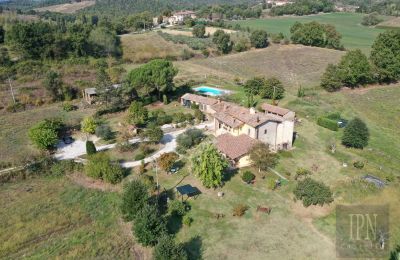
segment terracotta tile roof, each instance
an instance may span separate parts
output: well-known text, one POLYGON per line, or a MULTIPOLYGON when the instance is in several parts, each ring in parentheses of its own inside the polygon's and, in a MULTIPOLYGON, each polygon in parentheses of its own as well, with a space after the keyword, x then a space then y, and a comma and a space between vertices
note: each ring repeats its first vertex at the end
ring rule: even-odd
MULTIPOLYGON (((245 108, 230 102, 222 101, 211 106, 217 113, 221 114, 223 113, 235 118, 240 121, 249 125, 253 127, 256 127, 265 123, 268 121, 275 121, 282 122, 283 118, 279 116, 266 114, 255 111, 251 112, 249 108, 245 108)), ((230 123, 227 122, 220 120, 225 123, 230 123)))
POLYGON ((238 136, 234 136, 230 134, 227 133, 219 136, 216 138, 217 142, 217 148, 221 153, 226 155, 229 158, 233 160, 237 159, 247 154, 248 154, 251 149, 257 142, 256 140, 244 134, 238 136))
POLYGON ((233 128, 239 127, 240 126, 244 124, 243 122, 233 117, 228 114, 221 112, 223 113, 217 113, 213 115, 216 119, 220 121, 233 128))
POLYGON ((269 103, 265 103, 261 105, 261 107, 264 111, 274 113, 278 115, 283 116, 290 112, 291 111, 285 108, 280 107, 268 104, 269 103))
POLYGON ((212 105, 217 103, 219 101, 216 99, 210 98, 194 94, 189 93, 185 93, 181 98, 183 99, 192 101, 208 105, 212 105))

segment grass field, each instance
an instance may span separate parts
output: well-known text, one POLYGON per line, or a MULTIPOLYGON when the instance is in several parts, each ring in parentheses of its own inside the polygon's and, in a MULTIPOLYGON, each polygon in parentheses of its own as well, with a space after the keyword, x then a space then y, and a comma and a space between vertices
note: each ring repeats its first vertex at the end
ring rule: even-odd
POLYGON ((118 211, 118 194, 85 189, 71 183, 68 179, 64 178, 42 178, 1 185, 0 194, 0 216, 2 220, 0 224, 0 258, 5 259, 29 258, 36 259, 52 259, 78 258, 82 259, 109 258, 127 259, 134 258, 132 250, 133 241, 129 230, 125 230, 125 226, 121 224, 118 211))
POLYGON ((189 52, 189 48, 185 45, 174 44, 174 43, 165 40, 155 32, 150 33, 142 34, 134 34, 136 35, 129 34, 121 36, 121 40, 123 51, 123 60, 136 63, 141 63, 146 62, 152 59, 159 58, 166 58, 179 59, 182 55, 185 49, 189 52))
MULTIPOLYGON (((379 33, 384 31, 384 29, 375 28, 362 26, 361 23, 364 14, 354 13, 331 13, 329 14, 324 14, 307 16, 297 17, 291 16, 268 18, 264 19, 246 20, 235 22, 244 27, 249 27, 253 29, 263 29, 270 33, 277 33, 281 32, 289 37, 290 35, 290 27, 297 21, 302 23, 307 22, 316 21, 322 23, 328 23, 334 25, 338 31, 343 35, 342 42, 345 48, 352 49, 358 48, 368 53, 374 40, 379 33)), ((385 19, 389 18, 384 17, 385 19)))
POLYGON ((28 136, 28 131, 31 126, 44 119, 54 117, 60 117, 67 123, 75 125, 80 123, 80 121, 83 117, 94 113, 94 109, 87 109, 68 112, 64 112, 61 107, 61 104, 54 104, 50 105, 16 113, 4 113, 0 114, 0 160, 7 162, 15 162, 19 164, 21 159, 23 159, 37 153, 37 150, 31 146, 28 136))
POLYGON ((276 77, 284 82, 289 92, 294 93, 300 85, 309 87, 318 85, 322 74, 329 63, 337 63, 344 52, 321 48, 315 48, 298 45, 274 45, 264 49, 252 50, 247 52, 206 59, 196 59, 175 63, 179 69, 178 81, 190 80, 190 79, 210 81, 215 84, 224 86, 232 82, 234 78, 239 78, 245 80, 255 76, 276 77))
POLYGON ((54 12, 68 14, 72 14, 77 12, 78 11, 91 6, 95 4, 95 1, 79 1, 81 2, 76 2, 63 4, 48 6, 40 8, 36 8, 35 11, 40 12, 47 12, 45 11, 54 12))

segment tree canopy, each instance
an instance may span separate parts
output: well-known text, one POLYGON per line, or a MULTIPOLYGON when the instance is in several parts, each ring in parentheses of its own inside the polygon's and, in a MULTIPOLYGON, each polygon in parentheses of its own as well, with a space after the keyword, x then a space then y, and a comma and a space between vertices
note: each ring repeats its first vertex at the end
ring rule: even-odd
POLYGON ((373 44, 372 47, 370 59, 378 75, 378 80, 382 82, 391 82, 395 81, 400 80, 400 30, 388 30, 378 35, 373 44))
POLYGON ((266 31, 262 30, 256 30, 251 33, 250 38, 251 45, 256 48, 264 48, 268 46, 268 35, 266 31))
POLYGON ((342 144, 348 147, 352 147, 361 149, 368 145, 369 135, 369 131, 366 124, 360 119, 358 118, 354 118, 354 119, 350 121, 344 130, 342 140, 342 144))
POLYGON ((134 220, 139 213, 142 208, 146 205, 149 198, 149 193, 146 185, 142 181, 138 180, 132 180, 124 185, 124 189, 123 189, 121 205, 120 206, 123 217, 126 221, 130 221, 134 220))
POLYGON ((146 64, 139 67, 133 70, 128 74, 127 78, 130 85, 139 95, 141 97, 148 96, 156 92, 158 95, 159 100, 161 100, 161 94, 166 93, 172 90, 173 86, 173 78, 177 75, 178 71, 173 65, 170 61, 162 59, 158 59, 150 61, 146 64))
POLYGON ((145 246, 149 246, 149 245, 153 246, 157 244, 158 239, 162 236, 166 234, 166 224, 164 219, 159 212, 156 205, 145 204, 136 217, 135 222, 133 226, 133 230, 136 238, 137 238, 138 242, 145 246))
POLYGON ((192 165, 192 170, 195 175, 199 177, 203 184, 207 188, 213 188, 218 187, 222 185, 223 175, 225 169, 228 165, 227 161, 222 156, 217 149, 213 145, 209 143, 205 143, 205 144, 198 146, 191 159, 192 165))
POLYGON ((267 171, 271 166, 271 168, 275 166, 278 162, 278 158, 276 154, 271 152, 269 148, 268 144, 267 144, 260 142, 255 145, 252 148, 250 152, 250 159, 259 170, 260 171, 267 171))
POLYGON ((232 42, 229 34, 220 29, 214 32, 213 39, 212 38, 213 43, 217 45, 217 49, 224 54, 231 52, 232 48, 232 42))
POLYGON ((144 107, 143 103, 137 101, 133 101, 129 107, 127 113, 128 118, 128 122, 132 124, 143 125, 147 123, 148 119, 148 112, 147 108, 144 107))
POLYGON ((46 120, 39 122, 29 129, 28 135, 33 144, 38 148, 42 150, 48 150, 54 148, 58 141, 58 134, 62 127, 62 121, 55 119, 46 119, 46 120))
POLYGON ((321 24, 317 22, 313 21, 312 22, 301 24, 303 23, 297 22, 290 28, 291 35, 291 39, 293 43, 306 45, 306 46, 310 46, 323 47, 335 49, 343 49, 341 42, 341 35, 336 29, 333 25, 327 24, 321 24))
POLYGON ((302 200, 304 206, 307 207, 311 205, 318 205, 322 206, 329 203, 333 202, 333 195, 329 187, 324 184, 324 183, 316 181, 310 178, 306 178, 303 180, 298 182, 294 192, 296 199, 302 200))
POLYGON ((205 29, 205 25, 203 24, 198 24, 193 27, 192 32, 193 36, 199 38, 203 38, 205 35, 206 30, 205 29))
POLYGON ((157 244, 154 249, 154 259, 157 260, 187 260, 188 258, 187 254, 182 245, 180 244, 176 244, 173 237, 171 236, 166 235, 164 236, 163 236, 159 239, 157 244))

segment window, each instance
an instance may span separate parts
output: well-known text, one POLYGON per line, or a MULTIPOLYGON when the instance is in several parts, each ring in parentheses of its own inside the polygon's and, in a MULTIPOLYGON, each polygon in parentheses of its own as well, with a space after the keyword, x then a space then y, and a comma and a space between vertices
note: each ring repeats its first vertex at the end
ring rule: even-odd
POLYGON ((265 136, 267 133, 267 129, 265 129, 264 132, 265 136))

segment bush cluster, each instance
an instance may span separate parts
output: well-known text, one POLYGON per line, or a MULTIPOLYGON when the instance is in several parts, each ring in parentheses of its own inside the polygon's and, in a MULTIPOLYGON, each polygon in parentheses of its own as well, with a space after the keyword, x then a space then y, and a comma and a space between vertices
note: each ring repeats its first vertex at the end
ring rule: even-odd
POLYGON ((115 184, 122 180, 124 174, 122 169, 118 162, 112 162, 109 156, 104 153, 97 153, 89 156, 87 164, 85 166, 85 172, 88 176, 96 179, 100 179, 110 183, 115 184))
POLYGON ((311 205, 318 205, 322 206, 325 204, 330 204, 333 200, 333 195, 329 187, 324 184, 324 183, 316 181, 310 178, 307 178, 303 180, 298 182, 294 192, 296 199, 302 200, 304 206, 307 207, 311 205))
POLYGON ((242 177, 241 177, 244 182, 248 183, 252 182, 255 178, 255 176, 252 172, 248 171, 244 171, 246 172, 243 172, 242 177))
POLYGON ((322 127, 329 129, 333 131, 338 131, 339 128, 336 120, 333 120, 326 117, 319 117, 317 120, 317 124, 322 127))

